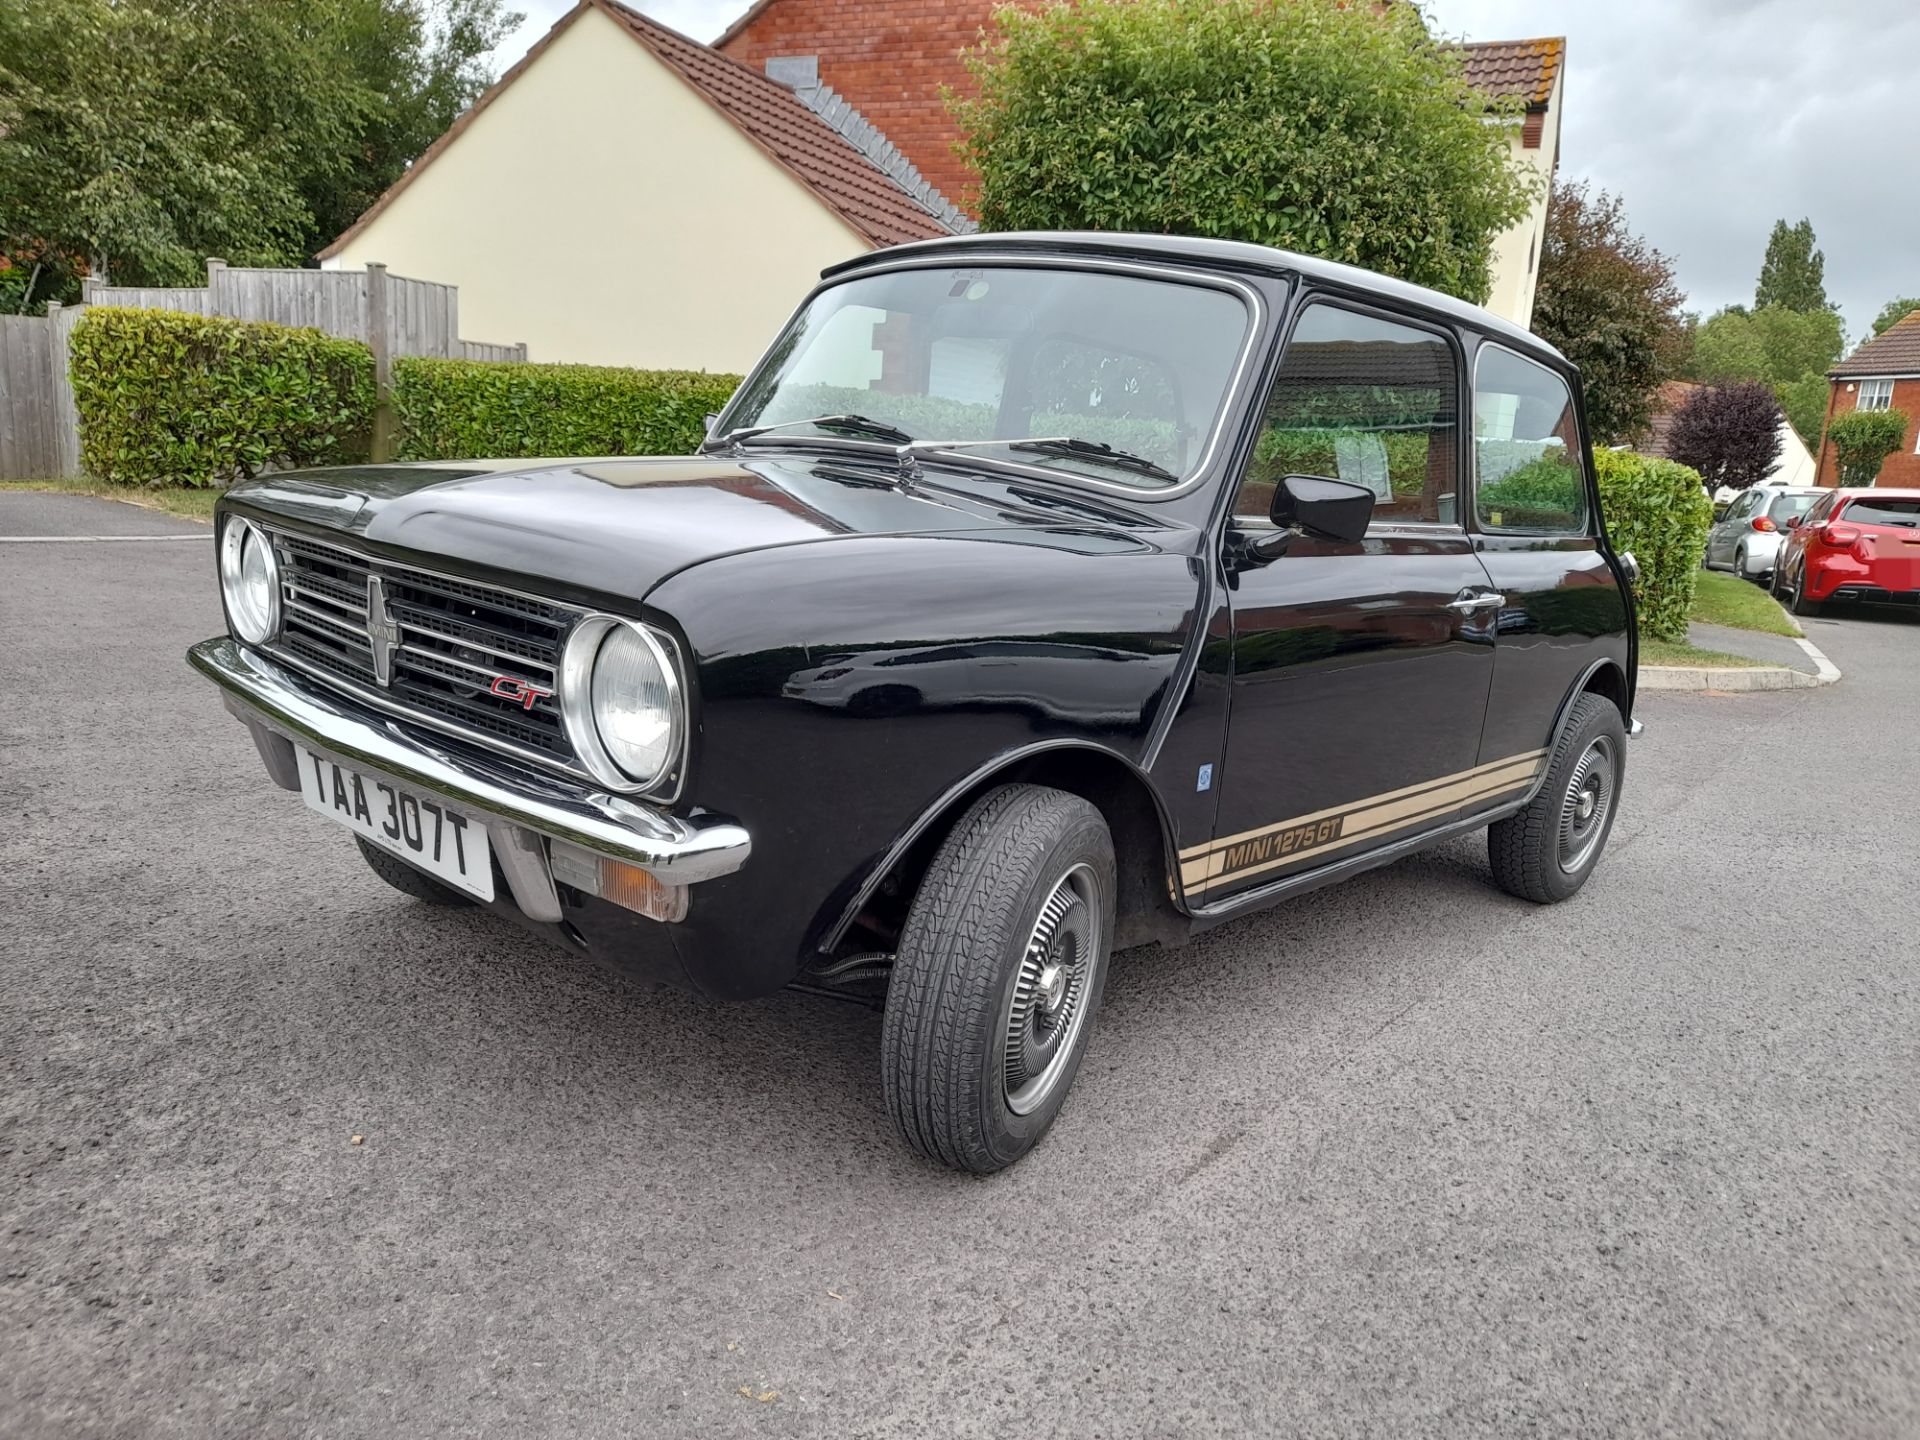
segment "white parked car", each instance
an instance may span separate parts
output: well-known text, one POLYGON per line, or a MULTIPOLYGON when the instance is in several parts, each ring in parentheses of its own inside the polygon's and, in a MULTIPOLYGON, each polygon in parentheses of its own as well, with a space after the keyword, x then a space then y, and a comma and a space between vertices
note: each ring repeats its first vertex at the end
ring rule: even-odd
POLYGON ((1759 485, 1738 494, 1708 533, 1705 562, 1709 568, 1730 570, 1737 575, 1760 584, 1771 574, 1789 520, 1804 515, 1825 491, 1817 488, 1785 487, 1759 485))

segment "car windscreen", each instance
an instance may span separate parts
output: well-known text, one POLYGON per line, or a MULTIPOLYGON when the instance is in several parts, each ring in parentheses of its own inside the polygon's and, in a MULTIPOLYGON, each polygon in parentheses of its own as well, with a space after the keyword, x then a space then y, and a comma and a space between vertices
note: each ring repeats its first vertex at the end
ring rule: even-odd
POLYGON ((1765 512, 1778 528, 1784 529, 1788 520, 1805 515, 1819 497, 1808 494, 1782 494, 1773 498, 1765 512))
POLYGON ((990 266, 918 268, 855 277, 819 292, 792 324, 724 417, 727 432, 778 425, 783 435, 888 441, 887 430, 915 440, 969 442, 969 453, 1145 489, 1165 489, 1192 475, 1218 422, 1252 321, 1246 304, 1232 292, 1205 284, 1071 269, 990 266), (1020 441, 1074 441, 1028 449, 1020 441))
POLYGON ((1836 519, 1850 523, 1907 527, 1920 527, 1920 499, 1902 499, 1859 497, 1850 501, 1844 510, 1836 519))

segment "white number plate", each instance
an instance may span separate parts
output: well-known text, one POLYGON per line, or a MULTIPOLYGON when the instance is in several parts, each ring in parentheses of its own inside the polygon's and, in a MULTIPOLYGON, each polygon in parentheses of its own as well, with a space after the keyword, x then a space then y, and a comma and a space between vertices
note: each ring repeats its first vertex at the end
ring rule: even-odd
POLYGON ((483 823, 391 782, 364 775, 307 751, 301 751, 302 794, 307 805, 452 886, 488 902, 495 898, 488 837, 483 823))

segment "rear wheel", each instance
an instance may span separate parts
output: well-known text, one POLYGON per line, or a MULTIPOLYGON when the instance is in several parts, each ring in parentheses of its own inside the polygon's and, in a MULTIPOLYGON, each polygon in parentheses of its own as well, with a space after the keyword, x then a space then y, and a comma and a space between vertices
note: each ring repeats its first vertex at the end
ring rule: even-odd
POLYGON ((475 903, 472 898, 438 881, 357 834, 355 841, 365 862, 373 872, 394 889, 416 900, 429 904, 450 907, 463 907, 475 903))
POLYGON ((1061 1108, 1079 1066, 1104 985, 1114 919, 1115 865, 1110 835, 1100 812, 1078 796, 1036 785, 1010 785, 991 792, 970 809, 941 846, 921 884, 901 935, 889 984, 882 1035, 883 1085, 888 1110, 906 1143, 921 1155, 956 1169, 988 1174, 1015 1162, 1041 1139, 1061 1108))
POLYGON ((1800 575, 1793 585, 1790 609, 1797 616, 1816 618, 1821 614, 1823 603, 1809 600, 1805 596, 1806 575, 1803 567, 1800 575))
POLYGON ((1489 859, 1496 882, 1511 894, 1538 903, 1554 903, 1571 897, 1580 889, 1596 865, 1610 833, 1624 776, 1625 730, 1619 711, 1606 698, 1586 692, 1579 697, 1550 761, 1547 776, 1538 793, 1525 809, 1488 827, 1489 859))

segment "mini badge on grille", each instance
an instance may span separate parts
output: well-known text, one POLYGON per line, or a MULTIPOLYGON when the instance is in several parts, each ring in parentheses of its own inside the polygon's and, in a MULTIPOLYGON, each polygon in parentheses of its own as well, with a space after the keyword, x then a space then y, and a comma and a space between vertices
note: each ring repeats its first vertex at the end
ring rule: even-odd
POLYGON ((383 577, 373 573, 368 579, 367 594, 367 629, 375 680, 382 687, 390 687, 393 651, 401 644, 400 626, 388 610, 383 577))

